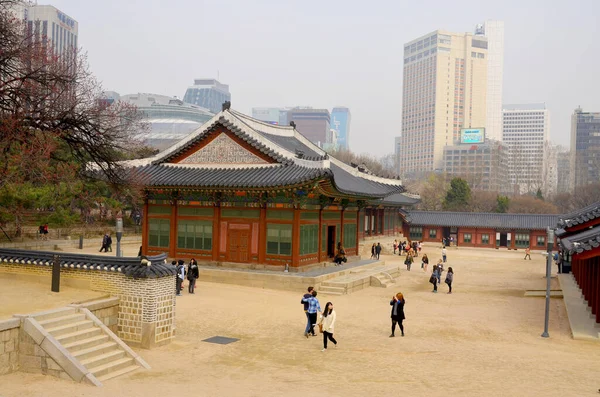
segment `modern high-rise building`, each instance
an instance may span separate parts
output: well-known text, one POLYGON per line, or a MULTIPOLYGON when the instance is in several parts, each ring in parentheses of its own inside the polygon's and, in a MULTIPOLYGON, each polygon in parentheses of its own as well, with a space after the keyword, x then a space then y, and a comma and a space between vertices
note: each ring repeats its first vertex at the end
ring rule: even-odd
POLYGON ((487 140, 483 143, 477 144, 461 144, 444 147, 444 154, 445 172, 450 175, 460 177, 467 181, 471 189, 478 190, 502 193, 507 193, 508 177, 506 170, 506 166, 509 152, 507 146, 499 141, 491 140, 487 140))
POLYGON ((536 193, 538 189, 545 190, 543 178, 545 167, 545 150, 549 135, 549 114, 545 104, 520 104, 503 106, 503 140, 509 147, 509 162, 508 166, 509 180, 514 194, 536 193))
POLYGON ((549 140, 544 143, 544 157, 542 179, 542 188, 541 190, 544 198, 552 198, 557 194, 558 180, 558 147, 554 145, 553 146, 549 140))
POLYGON ((485 133, 487 138, 495 140, 502 140, 502 114, 503 76, 504 52, 504 21, 498 21, 488 20, 482 25, 477 25, 475 33, 478 36, 483 36, 487 37, 488 43, 487 59, 488 63, 487 78, 487 101, 485 133))
POLYGON ((53 47, 57 55, 61 55, 67 53, 74 53, 78 45, 78 22, 74 19, 55 7, 50 5, 45 5, 29 4, 24 1, 14 5, 13 9, 18 18, 24 21, 28 36, 33 36, 37 41, 47 40, 47 43, 53 47))
POLYGON ((577 187, 600 182, 600 112, 583 112, 582 108, 577 108, 571 118, 571 193, 577 187))
POLYGON ((187 89, 183 99, 184 102, 196 105, 207 109, 216 114, 222 110, 223 103, 227 101, 231 101, 231 95, 229 91, 229 86, 221 83, 215 79, 194 79, 194 85, 187 89))
POLYGON ((571 168, 570 164, 571 160, 571 156, 570 152, 564 149, 559 147, 557 155, 557 194, 565 193, 569 193, 571 190, 571 168))
POLYGON ((281 115, 282 109, 274 107, 256 107, 252 109, 252 117, 256 119, 276 125, 280 124, 281 119, 281 115))
POLYGON ((331 135, 330 126, 331 118, 329 110, 325 109, 302 108, 297 107, 288 110, 287 115, 288 122, 294 122, 297 130, 301 133, 308 139, 320 147, 328 143, 328 138, 331 139, 331 135))
POLYGON ((340 149, 349 150, 350 142, 350 131, 351 115, 350 110, 346 107, 333 107, 331 114, 331 128, 337 132, 337 145, 340 149))
POLYGON ((484 36, 475 36, 470 33, 454 33, 438 30, 404 44, 404 65, 400 169, 404 175, 411 175, 444 169, 444 147, 459 142, 462 128, 486 128, 487 71, 488 39, 484 36))
POLYGON ((401 149, 401 137, 395 137, 394 140, 394 144, 395 164, 395 170, 397 175, 401 175, 400 163, 401 149))

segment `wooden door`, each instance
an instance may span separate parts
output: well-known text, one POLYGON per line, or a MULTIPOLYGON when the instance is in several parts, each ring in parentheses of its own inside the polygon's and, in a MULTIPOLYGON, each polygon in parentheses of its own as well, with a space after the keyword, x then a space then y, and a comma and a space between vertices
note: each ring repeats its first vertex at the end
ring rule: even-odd
POLYGON ((227 240, 227 261, 236 262, 248 263, 250 258, 250 240, 251 234, 250 225, 242 224, 231 224, 228 231, 227 240))

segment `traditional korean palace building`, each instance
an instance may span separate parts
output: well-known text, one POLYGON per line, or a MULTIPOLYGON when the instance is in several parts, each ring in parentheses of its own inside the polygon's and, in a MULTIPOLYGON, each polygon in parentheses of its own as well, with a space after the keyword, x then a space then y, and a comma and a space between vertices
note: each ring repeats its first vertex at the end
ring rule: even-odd
POLYGON ((347 255, 356 255, 359 241, 366 236, 393 235, 401 230, 400 207, 418 203, 418 196, 406 194, 400 180, 374 176, 361 166, 349 166, 330 156, 290 126, 271 125, 232 110, 225 104, 224 109, 203 126, 175 145, 151 158, 127 162, 131 178, 144 187, 146 193, 142 250, 146 256, 165 252, 171 258, 195 258, 200 262, 228 262, 297 267, 322 262, 335 255, 338 243, 342 243, 347 255))
POLYGON ((597 202, 579 211, 561 217, 557 225, 556 234, 559 239, 559 249, 561 257, 563 273, 572 272, 573 276, 594 316, 596 322, 600 324, 600 202, 597 202))
POLYGON ((547 227, 555 227, 560 215, 520 214, 489 213, 447 212, 419 211, 408 211, 400 210, 403 217, 403 234, 412 241, 436 242, 440 243, 444 237, 448 242, 452 237, 453 245, 472 247, 523 249, 528 248, 542 250, 546 250, 547 227))

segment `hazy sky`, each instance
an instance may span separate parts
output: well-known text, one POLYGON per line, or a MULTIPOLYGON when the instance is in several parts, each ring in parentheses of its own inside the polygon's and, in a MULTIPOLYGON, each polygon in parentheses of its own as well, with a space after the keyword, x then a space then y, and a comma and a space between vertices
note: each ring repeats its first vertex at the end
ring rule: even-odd
POLYGON ((52 4, 79 22, 79 43, 88 54, 91 68, 106 89, 125 94, 144 92, 182 97, 196 77, 219 77, 220 81, 230 85, 233 108, 251 115, 251 107, 274 106, 350 107, 352 115, 350 149, 360 153, 385 154, 393 151, 393 138, 400 134, 402 91, 403 43, 438 29, 471 33, 476 25, 488 19, 504 20, 505 24, 505 54, 504 103, 546 102, 550 112, 550 136, 555 143, 569 145, 570 114, 580 104, 585 111, 600 111, 600 0, 513 0, 481 1, 457 0, 385 1, 371 2, 352 0, 290 1, 280 0, 213 1, 191 0, 117 0, 39 0, 40 4, 52 4))

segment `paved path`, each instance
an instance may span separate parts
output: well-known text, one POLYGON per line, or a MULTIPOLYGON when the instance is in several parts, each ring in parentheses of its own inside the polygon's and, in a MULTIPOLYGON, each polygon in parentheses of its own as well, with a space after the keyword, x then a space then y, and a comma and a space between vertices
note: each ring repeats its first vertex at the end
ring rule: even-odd
POLYGON ((580 291, 573 276, 570 272, 569 274, 558 274, 558 278, 563 292, 563 297, 573 338, 581 340, 588 340, 599 341, 599 336, 600 329, 592 317, 590 309, 583 299, 580 291))

